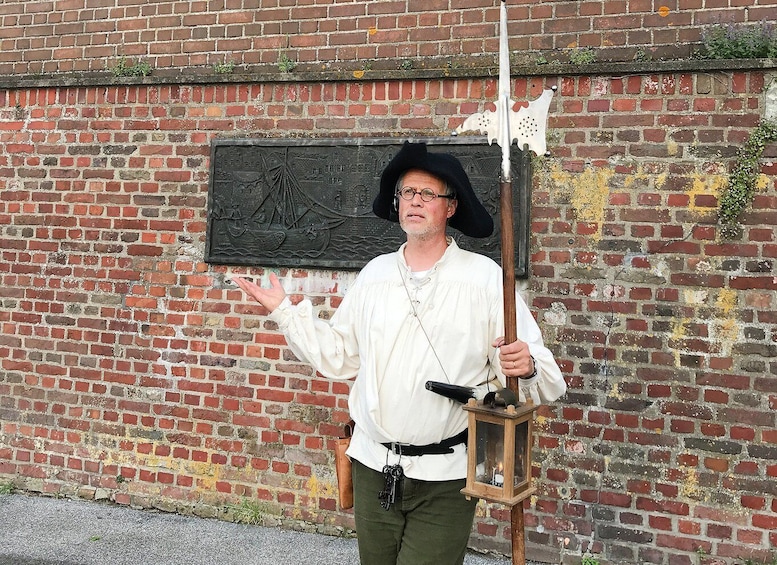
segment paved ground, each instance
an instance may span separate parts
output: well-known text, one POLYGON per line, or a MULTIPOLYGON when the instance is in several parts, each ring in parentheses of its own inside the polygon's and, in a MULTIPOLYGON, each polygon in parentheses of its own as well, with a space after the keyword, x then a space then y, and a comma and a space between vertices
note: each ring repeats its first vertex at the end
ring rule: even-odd
MULTIPOLYGON (((270 528, 266 528, 146 510, 139 510, 105 503, 13 494, 0 496, 0 565, 289 565, 358 564, 358 553, 355 540, 270 528)), ((510 559, 472 553, 467 556, 464 565, 509 565, 510 559)))

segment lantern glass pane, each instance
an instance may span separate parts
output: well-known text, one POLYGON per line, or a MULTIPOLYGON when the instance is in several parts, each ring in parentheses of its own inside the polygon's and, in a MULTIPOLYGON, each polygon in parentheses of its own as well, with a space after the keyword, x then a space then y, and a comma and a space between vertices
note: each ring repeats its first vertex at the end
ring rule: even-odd
POLYGON ((526 471, 527 443, 529 422, 524 422, 519 424, 515 428, 515 448, 514 471, 513 475, 514 479, 514 487, 527 480, 526 471))
POLYGON ((477 454, 476 477, 477 482, 501 487, 504 482, 504 426, 492 423, 476 421, 476 440, 477 454))

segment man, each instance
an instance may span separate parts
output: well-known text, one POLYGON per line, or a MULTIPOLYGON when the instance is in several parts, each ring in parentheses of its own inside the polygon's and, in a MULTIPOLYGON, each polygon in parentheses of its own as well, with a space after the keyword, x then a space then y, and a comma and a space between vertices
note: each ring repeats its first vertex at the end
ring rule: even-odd
POLYGON ((533 398, 536 403, 552 401, 566 392, 566 384, 525 303, 517 297, 517 342, 503 344, 503 301, 501 268, 489 258, 460 249, 446 233, 447 224, 472 237, 488 237, 493 231, 493 220, 479 201, 461 164, 451 155, 428 152, 425 144, 406 143, 382 173, 379 193, 372 207, 377 216, 399 222, 407 238, 398 251, 375 258, 362 270, 330 321, 318 320, 308 299, 293 307, 275 274, 270 274, 270 288, 264 288, 237 277, 234 281, 251 297, 264 305, 285 335, 292 351, 329 379, 354 379, 348 407, 356 424, 348 454, 353 461, 354 511, 361 563, 368 565, 447 565, 463 563, 477 500, 468 500, 458 491, 465 486, 467 416, 460 404, 425 389, 427 379, 470 387, 505 379, 505 375, 521 377, 520 396, 533 398))

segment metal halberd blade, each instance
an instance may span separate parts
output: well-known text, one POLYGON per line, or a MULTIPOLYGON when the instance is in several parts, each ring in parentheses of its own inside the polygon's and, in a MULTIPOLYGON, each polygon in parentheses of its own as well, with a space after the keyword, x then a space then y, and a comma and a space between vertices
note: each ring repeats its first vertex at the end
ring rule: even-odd
POLYGON ((499 89, 496 112, 488 110, 471 115, 455 130, 456 134, 468 131, 476 131, 487 136, 489 145, 495 142, 503 149, 503 178, 509 178, 509 171, 505 171, 504 167, 509 161, 509 148, 514 141, 522 148, 525 144, 538 155, 543 155, 546 151, 546 126, 548 110, 554 91, 548 88, 536 100, 529 102, 527 106, 514 111, 515 101, 510 98, 510 72, 509 51, 507 35, 507 20, 506 1, 502 0, 500 13, 499 89))

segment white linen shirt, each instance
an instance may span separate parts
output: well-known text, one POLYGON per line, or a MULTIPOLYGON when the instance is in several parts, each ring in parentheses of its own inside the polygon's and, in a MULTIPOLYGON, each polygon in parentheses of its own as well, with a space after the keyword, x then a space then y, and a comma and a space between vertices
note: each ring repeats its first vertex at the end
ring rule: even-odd
MULTIPOLYGON (((396 252, 379 256, 365 265, 329 322, 317 318, 308 299, 295 306, 287 299, 270 315, 284 334, 293 353, 330 379, 355 379, 349 397, 349 410, 356 424, 348 455, 378 472, 387 464, 400 463, 407 477, 431 481, 466 478, 466 444, 455 445, 453 453, 399 457, 380 444, 391 442, 418 445, 437 443, 467 428, 467 415, 460 404, 425 389, 428 380, 475 387, 496 376, 504 386, 505 380, 493 342, 503 334, 502 268, 488 257, 460 249, 453 239, 441 259, 421 277, 414 277, 404 259, 404 245, 396 252)), ((537 377, 520 380, 520 399, 531 397, 536 404, 553 401, 566 392, 565 382, 551 352, 544 346, 540 330, 523 300, 517 295, 517 337, 527 343, 537 364, 537 377)))

